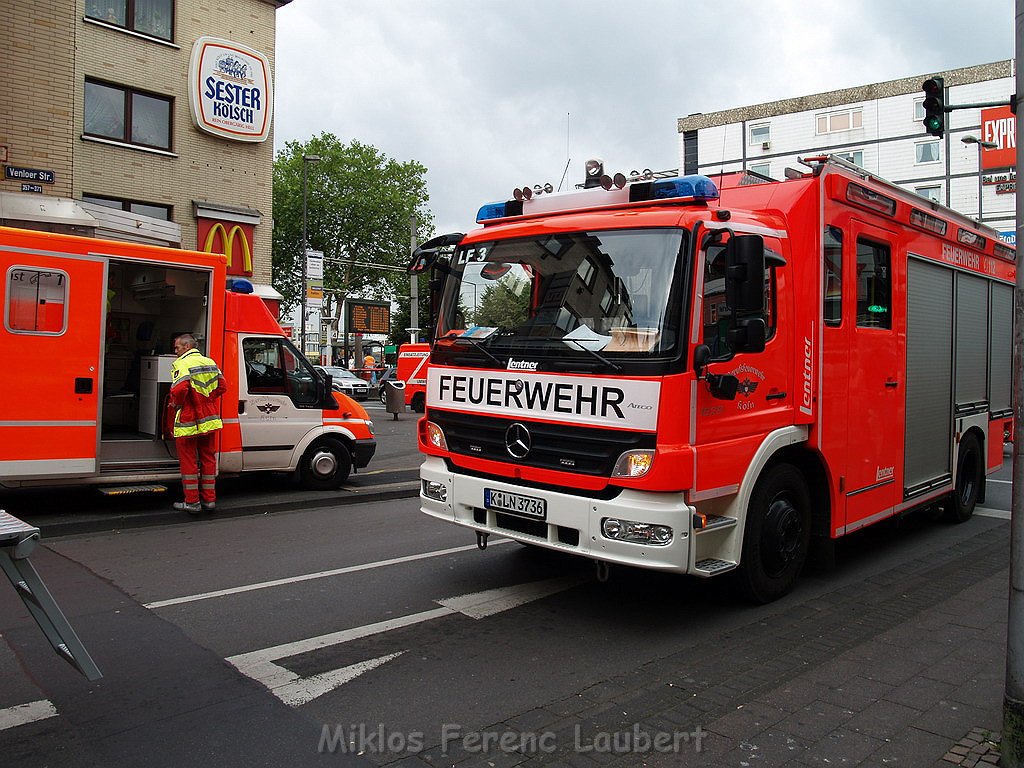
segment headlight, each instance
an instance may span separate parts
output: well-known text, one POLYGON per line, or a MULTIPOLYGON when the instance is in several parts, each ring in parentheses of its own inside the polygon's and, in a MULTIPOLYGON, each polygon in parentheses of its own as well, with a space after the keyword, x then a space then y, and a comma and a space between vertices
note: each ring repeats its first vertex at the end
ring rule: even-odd
POLYGON ((638 478, 648 474, 653 464, 655 451, 651 449, 625 451, 621 454, 615 464, 611 474, 612 477, 638 478))
POLYGON ((431 499, 443 502, 447 502, 448 492, 447 484, 434 481, 422 480, 422 489, 423 495, 431 499))
POLYGON ((614 518, 604 518, 601 522, 601 530, 605 538, 633 543, 655 546, 665 546, 671 543, 673 536, 672 528, 664 525, 614 518))

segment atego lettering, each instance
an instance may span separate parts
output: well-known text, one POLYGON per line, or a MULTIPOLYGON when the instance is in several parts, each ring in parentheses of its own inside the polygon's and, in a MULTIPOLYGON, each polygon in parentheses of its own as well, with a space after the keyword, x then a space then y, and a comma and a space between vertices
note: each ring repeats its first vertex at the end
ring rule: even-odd
POLYGON ((545 419, 570 423, 654 431, 657 427, 661 388, 661 381, 644 379, 622 379, 499 370, 484 371, 430 366, 427 377, 427 401, 431 406, 447 410, 489 414, 508 418, 545 419))

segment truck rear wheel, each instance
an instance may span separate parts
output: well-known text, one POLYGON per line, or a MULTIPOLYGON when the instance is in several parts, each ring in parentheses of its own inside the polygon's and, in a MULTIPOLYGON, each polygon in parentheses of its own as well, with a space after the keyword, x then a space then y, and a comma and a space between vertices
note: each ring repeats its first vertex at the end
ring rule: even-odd
POLYGON ((808 555, 811 529, 810 497, 806 482, 801 472, 793 465, 782 463, 767 469, 756 483, 749 502, 739 571, 740 585, 748 598, 759 603, 768 603, 788 593, 801 573, 808 555))
POLYGON ((310 447, 303 456, 300 465, 300 474, 303 487, 310 490, 335 490, 348 479, 352 466, 352 457, 347 447, 339 441, 331 439, 324 439, 310 447))
POLYGON ((425 395, 421 392, 417 392, 414 396, 411 402, 411 407, 414 412, 419 413, 423 413, 425 410, 425 395))
POLYGON ((967 521, 972 515, 980 494, 984 468, 980 441, 974 433, 968 433, 961 439, 958 451, 956 485, 944 508, 944 516, 949 522, 960 523, 967 521))

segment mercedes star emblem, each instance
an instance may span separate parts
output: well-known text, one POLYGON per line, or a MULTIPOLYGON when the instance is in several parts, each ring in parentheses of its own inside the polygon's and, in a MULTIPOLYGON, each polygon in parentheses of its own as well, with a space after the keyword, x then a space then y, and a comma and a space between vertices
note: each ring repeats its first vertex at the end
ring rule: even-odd
POLYGON ((532 439, 528 429, 523 423, 515 422, 508 427, 505 434, 505 446, 507 451, 513 458, 520 459, 524 459, 530 452, 532 439))

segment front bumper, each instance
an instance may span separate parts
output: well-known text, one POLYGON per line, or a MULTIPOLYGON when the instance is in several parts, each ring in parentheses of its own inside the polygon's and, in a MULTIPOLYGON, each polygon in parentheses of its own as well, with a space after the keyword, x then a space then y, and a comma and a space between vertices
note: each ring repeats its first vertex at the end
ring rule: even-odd
POLYGON ((358 469, 366 467, 375 453, 377 444, 375 439, 354 440, 353 461, 354 466, 358 469))
POLYGON ((443 459, 428 455, 421 467, 420 504, 425 514, 479 531, 604 561, 670 572, 685 573, 690 567, 692 536, 692 508, 685 504, 682 493, 655 493, 625 489, 615 499, 603 500, 519 485, 513 482, 479 478, 449 471, 443 459), (672 542, 663 546, 646 545, 606 538, 601 531, 602 519, 611 517, 668 526, 673 530, 672 542), (520 517, 484 508, 484 488, 521 494, 546 500, 547 515, 544 521, 520 517), (443 502, 425 495, 423 485, 428 482, 441 483, 447 488, 447 500, 443 502))

